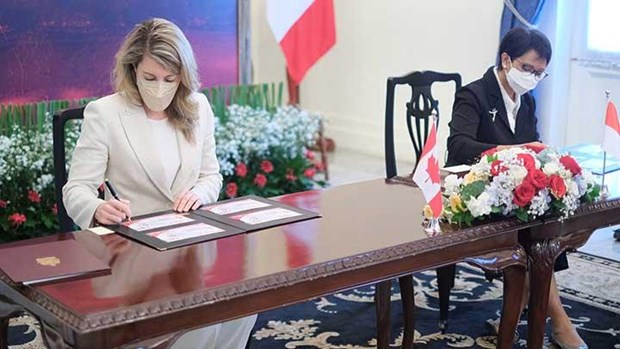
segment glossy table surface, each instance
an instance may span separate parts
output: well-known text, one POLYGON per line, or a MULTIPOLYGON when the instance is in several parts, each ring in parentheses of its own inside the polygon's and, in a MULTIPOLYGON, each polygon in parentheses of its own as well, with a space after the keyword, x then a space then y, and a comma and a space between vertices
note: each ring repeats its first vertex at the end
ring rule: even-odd
POLYGON ((111 266, 113 274, 86 280, 80 280, 53 284, 39 287, 40 291, 52 297, 77 313, 85 315, 140 303, 203 290, 339 259, 387 247, 428 238, 422 228, 421 212, 424 202, 419 191, 411 187, 384 184, 382 180, 355 185, 344 186, 322 191, 313 191, 291 195, 281 198, 284 203, 322 213, 323 217, 293 224, 161 252, 118 235, 98 236, 87 231, 73 234, 74 238, 84 247, 111 266))

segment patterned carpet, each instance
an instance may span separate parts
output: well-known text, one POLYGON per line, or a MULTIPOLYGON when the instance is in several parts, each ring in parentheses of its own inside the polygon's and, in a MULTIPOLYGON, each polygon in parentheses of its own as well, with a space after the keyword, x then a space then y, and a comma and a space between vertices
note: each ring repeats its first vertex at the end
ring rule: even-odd
MULTIPOLYGON (((376 348, 373 287, 368 286, 260 314, 255 327, 250 349, 280 348, 367 349, 376 348)), ((448 331, 443 335, 436 330, 438 317, 436 283, 433 271, 414 274, 416 286, 416 348, 495 348, 495 337, 490 334, 486 320, 497 318, 501 302, 502 286, 500 281, 487 282, 480 270, 464 265, 459 265, 455 288, 452 293, 450 320, 448 331)), ((620 263, 579 253, 569 255, 570 269, 556 274, 566 309, 582 337, 593 349, 620 349, 620 263)), ((9 336, 14 349, 42 348, 40 341, 38 324, 28 317, 12 320, 9 336)), ((397 284, 394 283, 392 302, 392 347, 400 346, 402 339, 402 315, 397 284)), ((526 348, 525 331, 527 323, 524 316, 520 321, 518 330, 520 335, 515 347, 526 348)), ((553 348, 546 337, 545 341, 548 348, 553 348)))

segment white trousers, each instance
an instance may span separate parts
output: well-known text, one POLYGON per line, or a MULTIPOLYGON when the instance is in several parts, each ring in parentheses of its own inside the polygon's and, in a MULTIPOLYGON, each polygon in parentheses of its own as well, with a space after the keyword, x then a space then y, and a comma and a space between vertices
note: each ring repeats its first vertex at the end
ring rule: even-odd
POLYGON ((256 321, 257 315, 250 316, 189 331, 183 335, 173 344, 172 349, 244 349, 249 338, 250 333, 256 321))

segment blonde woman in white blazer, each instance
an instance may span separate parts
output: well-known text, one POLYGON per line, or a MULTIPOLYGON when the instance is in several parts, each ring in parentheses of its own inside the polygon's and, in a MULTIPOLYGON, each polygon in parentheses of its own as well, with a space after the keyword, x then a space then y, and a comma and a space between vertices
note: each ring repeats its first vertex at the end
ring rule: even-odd
MULTIPOLYGON (((139 24, 129 33, 116 56, 114 79, 116 93, 89 103, 85 110, 81 134, 72 158, 68 181, 63 190, 63 201, 70 217, 83 229, 96 224, 114 224, 130 217, 170 209, 185 212, 217 200, 223 182, 215 152, 214 117, 208 101, 204 95, 198 92, 199 84, 196 64, 190 44, 179 28, 167 20, 155 18, 139 24), (122 200, 116 200, 106 193, 105 200, 98 199, 97 190, 106 178, 113 182, 122 200)), ((252 316, 191 331, 181 337, 173 348, 244 348, 256 318, 252 316)))

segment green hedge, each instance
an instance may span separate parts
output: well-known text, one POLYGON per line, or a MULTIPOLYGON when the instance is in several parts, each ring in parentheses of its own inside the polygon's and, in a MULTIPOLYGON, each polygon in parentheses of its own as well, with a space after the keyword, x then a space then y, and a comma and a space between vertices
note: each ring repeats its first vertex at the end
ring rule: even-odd
MULTIPOLYGON (((226 106, 234 104, 273 111, 279 106, 283 106, 283 83, 265 83, 267 84, 249 85, 218 86, 203 89, 202 91, 208 98, 216 115, 225 116, 226 106)), ((14 104, 0 104, 0 135, 9 135, 16 125, 21 128, 43 130, 46 115, 53 115, 57 110, 84 105, 97 98, 84 98, 77 100, 60 100, 42 101, 34 103, 14 104)))

